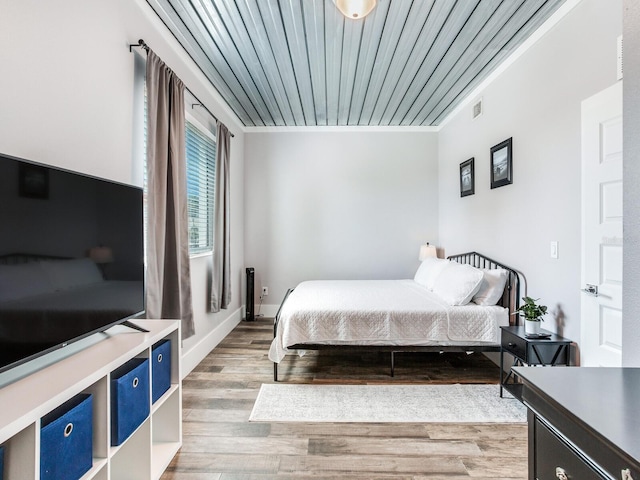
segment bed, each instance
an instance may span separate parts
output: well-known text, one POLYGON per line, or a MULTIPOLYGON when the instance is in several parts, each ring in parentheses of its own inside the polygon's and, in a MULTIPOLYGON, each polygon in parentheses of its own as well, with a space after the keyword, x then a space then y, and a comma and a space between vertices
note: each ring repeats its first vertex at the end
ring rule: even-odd
POLYGON ((422 262, 413 279, 390 280, 306 281, 287 292, 274 321, 274 338, 269 349, 269 358, 274 364, 274 381, 278 381, 278 364, 288 354, 302 354, 307 350, 336 349, 362 349, 390 352, 392 377, 394 372, 396 352, 477 352, 500 351, 500 326, 514 324, 518 318, 513 313, 519 306, 520 275, 516 270, 476 252, 470 252, 443 259, 427 259, 422 262))

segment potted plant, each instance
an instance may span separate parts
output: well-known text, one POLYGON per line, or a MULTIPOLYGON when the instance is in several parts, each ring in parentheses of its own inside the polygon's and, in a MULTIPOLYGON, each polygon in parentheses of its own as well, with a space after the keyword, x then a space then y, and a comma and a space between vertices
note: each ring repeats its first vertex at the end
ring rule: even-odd
POLYGON ((524 317, 525 333, 528 334, 538 334, 540 330, 540 322, 543 321, 543 317, 547 312, 547 307, 536 303, 540 299, 534 299, 527 296, 523 298, 524 304, 519 307, 513 314, 518 314, 524 317))

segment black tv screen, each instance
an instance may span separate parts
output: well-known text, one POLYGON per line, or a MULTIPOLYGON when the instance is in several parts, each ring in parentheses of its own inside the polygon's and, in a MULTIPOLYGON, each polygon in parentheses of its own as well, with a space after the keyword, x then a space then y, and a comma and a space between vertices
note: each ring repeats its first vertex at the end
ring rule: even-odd
POLYGON ((142 314, 144 308, 143 189, 27 161, 0 154, 0 373, 80 339, 142 314))

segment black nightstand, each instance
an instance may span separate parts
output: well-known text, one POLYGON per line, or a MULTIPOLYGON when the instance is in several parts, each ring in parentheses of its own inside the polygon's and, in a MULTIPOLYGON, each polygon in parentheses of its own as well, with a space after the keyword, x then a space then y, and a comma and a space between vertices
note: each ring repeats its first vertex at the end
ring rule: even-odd
POLYGON ((500 397, 503 397, 503 388, 519 400, 522 400, 522 386, 516 374, 509 367, 509 372, 505 375, 503 364, 505 351, 514 356, 513 366, 547 366, 564 365, 569 366, 571 340, 541 329, 541 333, 550 334, 549 338, 526 338, 524 326, 501 327, 500 369, 500 397))

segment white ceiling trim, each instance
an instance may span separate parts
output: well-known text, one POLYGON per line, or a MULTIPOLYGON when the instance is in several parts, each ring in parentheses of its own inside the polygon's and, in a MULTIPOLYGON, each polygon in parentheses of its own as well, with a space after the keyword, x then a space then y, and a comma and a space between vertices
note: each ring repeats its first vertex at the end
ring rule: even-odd
POLYGON ((341 132, 346 133, 351 132, 402 132, 431 133, 438 132, 441 127, 431 126, 270 126, 266 127, 244 127, 243 133, 268 133, 299 132, 308 133, 315 132, 341 132))

